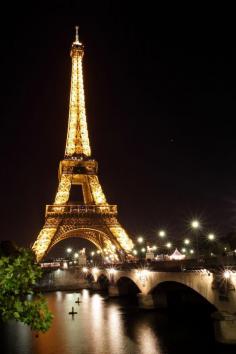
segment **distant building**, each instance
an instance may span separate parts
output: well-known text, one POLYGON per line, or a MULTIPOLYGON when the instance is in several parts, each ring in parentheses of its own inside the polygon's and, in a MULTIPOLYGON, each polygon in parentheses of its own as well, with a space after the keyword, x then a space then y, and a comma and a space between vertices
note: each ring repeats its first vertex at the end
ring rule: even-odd
POLYGON ((84 247, 83 249, 79 251, 79 255, 78 262, 79 265, 83 265, 82 266, 87 264, 87 259, 86 254, 85 250, 86 251, 84 247))
POLYGON ((152 247, 147 246, 146 259, 147 260, 154 260, 155 259, 154 254, 152 247))

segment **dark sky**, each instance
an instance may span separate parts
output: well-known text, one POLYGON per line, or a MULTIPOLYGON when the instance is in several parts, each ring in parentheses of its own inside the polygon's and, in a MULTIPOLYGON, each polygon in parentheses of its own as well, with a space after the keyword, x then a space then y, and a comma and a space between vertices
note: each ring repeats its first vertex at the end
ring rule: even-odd
POLYGON ((53 6, 28 8, 23 6, 1 9, 1 55, 0 60, 1 80, 0 84, 1 114, 0 146, 1 152, 1 239, 11 239, 22 245, 27 246, 34 241, 44 221, 44 206, 53 202, 56 193, 58 165, 64 154, 67 124, 71 66, 69 53, 74 34, 74 25, 80 24, 80 39, 85 46, 84 74, 88 123, 93 156, 99 163, 99 176, 108 201, 119 206, 119 220, 132 235, 142 234, 154 239, 159 228, 164 227, 175 237, 184 235, 192 218, 200 217, 205 229, 221 235, 236 228, 236 199, 235 76, 236 54, 235 49, 234 28, 229 28, 220 16, 194 16, 194 9, 186 13, 156 9, 151 3, 123 2, 86 2, 72 2, 66 1, 53 6))

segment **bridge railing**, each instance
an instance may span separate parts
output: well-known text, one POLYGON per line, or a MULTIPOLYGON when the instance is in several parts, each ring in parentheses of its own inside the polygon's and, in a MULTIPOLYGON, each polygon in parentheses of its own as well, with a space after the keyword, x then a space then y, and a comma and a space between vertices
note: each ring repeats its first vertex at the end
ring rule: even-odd
MULTIPOLYGON (((214 270, 218 271, 223 269, 229 267, 236 270, 236 256, 228 256, 226 257, 205 258, 200 260, 194 259, 177 260, 165 261, 148 261, 144 260, 125 262, 121 263, 117 263, 112 266, 118 270, 124 270, 139 269, 146 268, 152 271, 169 272, 191 271, 205 269, 214 270)), ((105 265, 105 268, 110 266, 105 265)))

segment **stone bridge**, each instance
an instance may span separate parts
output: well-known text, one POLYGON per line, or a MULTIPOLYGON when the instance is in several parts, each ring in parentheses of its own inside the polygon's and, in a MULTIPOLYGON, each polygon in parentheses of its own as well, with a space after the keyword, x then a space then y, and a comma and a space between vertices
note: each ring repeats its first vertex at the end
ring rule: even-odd
POLYGON ((84 279, 84 287, 88 287, 94 290, 107 290, 110 297, 121 296, 135 294, 137 295, 140 308, 151 310, 155 308, 165 308, 174 303, 176 298, 180 298, 185 302, 194 304, 200 302, 212 305, 212 316, 214 320, 214 325, 216 338, 219 342, 226 343, 236 343, 236 271, 225 268, 214 270, 205 269, 191 270, 179 270, 159 271, 140 267, 140 268, 119 269, 102 267, 99 268, 95 267, 90 268, 85 267, 81 268, 60 270, 54 271, 54 285, 59 284, 61 279, 64 285, 66 280, 68 285, 74 283, 74 285, 78 284, 79 280, 84 279))
POLYGON ((119 296, 127 294, 136 293, 138 297, 140 307, 144 309, 165 308, 169 306, 169 302, 175 300, 170 297, 179 297, 180 294, 186 301, 194 301, 208 302, 214 309, 213 315, 216 338, 219 342, 228 343, 236 343, 236 272, 228 270, 223 270, 217 273, 204 269, 193 271, 171 272, 162 272, 145 269, 116 270, 112 268, 108 269, 102 269, 92 268, 89 272, 90 276, 94 279, 94 287, 102 288, 107 286, 108 290, 109 296, 119 296))

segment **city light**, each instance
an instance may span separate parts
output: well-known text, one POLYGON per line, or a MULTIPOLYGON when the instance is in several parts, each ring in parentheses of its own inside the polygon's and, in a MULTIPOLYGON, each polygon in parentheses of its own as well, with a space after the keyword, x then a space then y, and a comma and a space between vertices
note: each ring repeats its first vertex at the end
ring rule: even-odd
POLYGON ((99 271, 97 267, 93 267, 92 270, 92 272, 96 274, 97 272, 98 274, 98 270, 99 271))
POLYGON ((157 246, 155 245, 153 245, 152 250, 157 250, 157 246))
POLYGON ((208 239, 212 241, 213 240, 215 240, 215 235, 211 233, 208 235, 208 239))
POLYGON ((145 248, 142 248, 141 251, 142 252, 144 253, 146 250, 145 248))
POLYGON ((224 271, 223 275, 225 279, 229 279, 230 277, 230 273, 227 269, 226 271, 224 271))
POLYGON ((93 250, 91 253, 91 256, 94 256, 95 254, 95 252, 93 250))
POLYGON ((99 250, 98 249, 96 253, 99 254, 102 252, 99 250))
POLYGON ((83 267, 82 270, 85 274, 86 273, 88 272, 88 268, 87 267, 83 267))
POLYGON ((136 255, 137 255, 138 251, 137 253, 137 250, 133 250, 133 254, 136 255))
POLYGON ((144 269, 140 271, 141 275, 141 277, 143 277, 147 278, 147 277, 149 274, 149 270, 145 269, 144 269))
POLYGON ((170 242, 169 241, 166 245, 167 248, 171 248, 172 247, 172 243, 170 242))
POLYGON ((72 252, 72 248, 67 248, 66 252, 67 250, 67 253, 71 253, 72 252))
POLYGON ((108 271, 108 272, 110 275, 115 274, 116 270, 114 268, 110 268, 108 271))
POLYGON ((79 256, 79 254, 78 253, 74 253, 74 258, 78 258, 79 256))
POLYGON ((184 253, 186 253, 186 248, 182 248, 181 251, 184 253))
POLYGON ((67 262, 63 262, 63 269, 67 269, 68 267, 68 263, 67 262))
POLYGON ((189 245, 190 244, 190 240, 189 239, 185 239, 184 242, 184 244, 189 245))
POLYGON ((160 230, 158 234, 159 236, 163 238, 164 237, 166 236, 166 232, 164 230, 160 230))
POLYGON ((191 227, 194 229, 198 229, 200 226, 200 224, 198 220, 193 220, 191 223, 191 227))
POLYGON ((143 237, 139 236, 141 237, 138 237, 137 241, 139 242, 137 243, 143 243, 143 237))
POLYGON ((194 254, 194 250, 192 249, 190 249, 190 254, 194 254))

